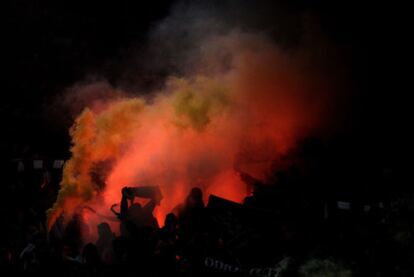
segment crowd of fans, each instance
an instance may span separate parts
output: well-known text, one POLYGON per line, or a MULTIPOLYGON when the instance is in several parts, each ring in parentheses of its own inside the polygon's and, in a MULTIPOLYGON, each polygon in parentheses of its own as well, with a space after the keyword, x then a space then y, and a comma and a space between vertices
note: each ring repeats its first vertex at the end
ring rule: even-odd
POLYGON ((159 226, 152 213, 154 208, 163 198, 156 189, 144 206, 133 199, 137 197, 134 188, 126 187, 120 192, 119 213, 116 213, 120 231, 118 235, 110 228, 115 224, 103 218, 95 230, 88 230, 99 234, 94 242, 84 242, 85 223, 79 214, 74 216, 64 225, 60 219, 49 232, 45 227, 46 211, 53 203, 57 193, 60 170, 53 170, 45 164, 41 170, 16 169, 16 162, 10 167, 6 186, 2 187, 1 213, 4 219, 2 225, 0 270, 2 276, 115 276, 120 273, 129 276, 336 276, 412 276, 414 255, 413 218, 414 205, 413 196, 409 193, 379 204, 372 204, 359 210, 355 208, 337 209, 336 203, 319 196, 320 191, 305 186, 315 181, 309 173, 290 168, 276 174, 276 185, 261 183, 245 173, 239 174, 243 181, 252 188, 252 192, 241 205, 212 195, 206 204, 202 189, 195 187, 190 190, 184 202, 166 216, 163 226, 159 226))

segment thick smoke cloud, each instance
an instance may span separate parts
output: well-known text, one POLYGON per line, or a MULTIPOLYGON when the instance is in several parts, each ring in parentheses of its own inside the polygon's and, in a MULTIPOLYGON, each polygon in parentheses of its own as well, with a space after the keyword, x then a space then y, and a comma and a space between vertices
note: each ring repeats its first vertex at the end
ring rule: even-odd
MULTIPOLYGON (((150 185, 159 185, 164 195, 161 205, 156 211, 157 218, 161 222, 165 215, 184 199, 191 187, 201 186, 207 195, 213 193, 235 201, 242 201, 247 192, 245 184, 239 179, 238 170, 246 171, 256 177, 265 181, 280 157, 295 147, 298 141, 310 135, 328 133, 332 128, 330 119, 339 115, 338 104, 339 95, 338 80, 329 62, 321 58, 320 51, 324 48, 327 56, 334 57, 333 51, 321 41, 316 52, 309 45, 309 24, 299 16, 286 19, 281 16, 280 24, 270 23, 269 11, 259 5, 257 10, 267 11, 264 15, 251 15, 253 6, 234 9, 230 1, 227 5, 191 4, 181 3, 174 8, 170 16, 155 26, 149 37, 148 47, 142 60, 142 67, 154 72, 164 71, 166 77, 160 79, 160 89, 144 95, 139 91, 127 91, 119 88, 103 86, 110 98, 94 99, 77 118, 71 130, 72 144, 72 157, 65 165, 64 174, 58 199, 49 213, 49 226, 63 213, 68 218, 83 205, 87 204, 103 214, 108 214, 110 206, 120 200, 120 191, 123 186, 150 185), (293 39, 287 38, 279 28, 293 21, 292 33, 302 29, 304 33, 293 39), (287 47, 286 41, 294 42, 295 46, 287 47), (303 22, 301 28, 294 25, 303 22)), ((99 85, 89 85, 75 88, 89 96, 99 85)), ((91 227, 100 220, 92 215, 84 213, 91 227)))

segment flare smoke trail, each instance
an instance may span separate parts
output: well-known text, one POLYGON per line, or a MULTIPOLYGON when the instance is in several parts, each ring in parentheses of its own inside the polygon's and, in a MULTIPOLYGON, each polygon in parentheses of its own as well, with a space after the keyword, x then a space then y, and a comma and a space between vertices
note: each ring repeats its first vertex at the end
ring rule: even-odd
MULTIPOLYGON (((49 212, 49 228, 63 212, 68 219, 78 208, 86 204, 103 214, 108 214, 111 205, 120 201, 122 186, 159 185, 165 197, 156 211, 157 220, 161 223, 165 215, 184 199, 191 187, 198 186, 204 189, 205 195, 214 194, 236 201, 242 201, 246 194, 246 188, 235 170, 239 168, 249 171, 258 178, 265 179, 272 169, 273 163, 282 155, 294 147, 297 141, 326 127, 334 108, 332 80, 319 69, 311 58, 300 49, 292 52, 284 51, 264 35, 232 30, 218 34, 209 34, 198 40, 201 46, 187 55, 191 60, 191 65, 183 75, 168 77, 162 89, 152 93, 151 97, 133 96, 140 93, 113 89, 119 97, 96 105, 92 103, 77 118, 70 132, 73 145, 71 149, 72 157, 65 165, 59 194, 56 202, 49 212), (97 182, 92 173, 102 164, 110 165, 100 172, 103 182, 97 182)), ((88 223, 92 226, 100 220, 89 216, 88 223)))

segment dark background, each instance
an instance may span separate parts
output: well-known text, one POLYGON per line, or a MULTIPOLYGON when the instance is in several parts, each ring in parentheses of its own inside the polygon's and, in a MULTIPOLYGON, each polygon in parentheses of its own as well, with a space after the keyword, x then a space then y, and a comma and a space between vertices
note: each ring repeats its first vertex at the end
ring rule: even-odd
MULTIPOLYGON (((258 238, 266 245, 283 254, 293 252, 300 259, 324 256, 342 259, 352 266, 356 276, 412 276, 414 191, 409 173, 411 119, 409 78, 408 45, 410 16, 403 16, 405 8, 393 2, 311 0, 247 1, 194 1, 179 2, 204 2, 206 6, 219 4, 237 9, 236 2, 246 7, 246 3, 266 2, 261 9, 250 9, 258 17, 267 17, 275 11, 275 18, 265 23, 278 28, 281 22, 277 16, 301 14, 311 15, 319 25, 322 34, 341 54, 343 62, 337 70, 346 74, 349 103, 344 103, 346 120, 338 120, 336 135, 327 140, 320 137, 310 137, 299 143, 297 148, 285 156, 289 167, 276 172, 276 186, 263 186, 257 183, 257 190, 244 202, 254 207, 277 212, 277 216, 264 214, 262 219, 253 214, 252 225, 258 225, 257 221, 281 223, 280 233, 275 234, 265 223, 258 238), (351 209, 344 211, 339 208, 337 200, 351 203, 351 209), (370 205, 370 212, 363 211, 364 205, 370 205), (325 209, 329 212, 329 217, 324 215, 325 209)), ((132 78, 136 88, 145 90, 163 81, 164 71, 147 72, 139 66, 130 71, 128 66, 145 56, 145 47, 152 29, 171 13, 176 1, 161 0, 143 1, 121 0, 116 1, 44 0, 5 0, 3 4, 5 27, 2 37, 3 53, 2 63, 3 81, 0 105, 2 188, 0 194, 0 213, 6 218, 4 227, 0 229, 1 262, 9 263, 7 268, 0 264, 0 268, 18 272, 21 252, 29 240, 26 236, 34 225, 40 228, 46 220, 46 211, 55 201, 61 178, 61 169, 51 168, 49 161, 69 158, 70 140, 68 131, 75 115, 59 104, 66 89, 83 80, 96 78, 116 87, 132 78), (33 159, 42 159, 46 164, 42 170, 33 169, 33 159), (17 165, 23 162, 26 169, 20 172, 17 165), (47 175, 51 180, 45 190, 41 185, 46 183, 47 175)), ((53 276, 62 273, 62 265, 51 245, 46 245, 46 258, 39 263, 53 276)), ((253 241, 246 258, 276 258, 278 254, 268 255, 253 241)), ((289 42, 289 35, 295 36, 296 27, 287 20, 282 28, 289 42)), ((76 228, 67 232, 75 231, 75 241, 81 240, 76 228)), ((41 241, 46 242, 47 235, 43 230, 41 241)), ((215 200, 217 205, 226 205, 226 201, 215 200)), ((229 211, 218 207, 217 212, 229 211)))
MULTIPOLYGON (((123 70, 121 65, 133 48, 145 43, 150 28, 168 15, 174 1, 163 0, 149 1, 132 1, 128 0, 112 1, 28 1, 6 1, 6 28, 3 43, 6 47, 2 64, 5 77, 0 108, 2 132, 1 139, 2 151, 8 159, 18 156, 40 153, 55 157, 68 158, 69 141, 68 130, 71 122, 54 118, 54 99, 66 88, 91 75, 101 76, 115 85, 122 76, 123 70)), ((405 8, 386 3, 382 4, 357 1, 327 1, 285 0, 276 2, 290 13, 307 12, 318 19, 323 34, 342 51, 346 63, 351 93, 351 103, 348 113, 349 122, 332 147, 332 151, 347 153, 340 160, 347 166, 352 165, 361 170, 367 168, 401 170, 399 154, 407 153, 404 132, 410 128, 404 122, 409 116, 403 114, 403 96, 407 90, 402 89, 404 51, 401 33, 403 33, 400 12, 405 8)))

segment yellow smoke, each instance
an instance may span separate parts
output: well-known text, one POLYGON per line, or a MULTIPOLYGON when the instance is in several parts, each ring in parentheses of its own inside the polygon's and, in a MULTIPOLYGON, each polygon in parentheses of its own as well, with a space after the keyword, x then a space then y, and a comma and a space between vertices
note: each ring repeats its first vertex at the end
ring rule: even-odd
POLYGON ((146 104, 142 98, 127 98, 110 103, 99 111, 93 111, 87 108, 78 116, 70 130, 70 135, 72 140, 71 157, 64 166, 62 179, 57 199, 52 208, 48 210, 48 223, 49 229, 60 215, 65 214, 66 218, 70 218, 77 208, 91 200, 99 193, 99 189, 91 177, 91 170, 96 163, 109 160, 118 160, 128 149, 138 132, 140 125, 140 116, 148 106, 153 107, 149 113, 157 114, 162 112, 157 110, 164 109, 166 104, 172 112, 165 122, 180 128, 190 128, 200 131, 210 122, 210 118, 224 108, 228 101, 227 91, 221 85, 205 77, 200 77, 191 82, 183 79, 173 78, 168 82, 170 93, 155 100, 156 104, 146 104))
POLYGON ((92 181, 90 173, 93 166, 97 162, 115 158, 121 155, 127 142, 130 141, 136 129, 139 125, 139 115, 145 107, 143 100, 139 99, 124 99, 116 102, 107 107, 104 112, 95 112, 87 108, 78 116, 70 130, 73 145, 71 149, 72 157, 65 163, 62 180, 60 184, 61 189, 58 194, 57 199, 52 208, 48 210, 48 226, 51 227, 56 220, 64 211, 67 216, 66 219, 70 218, 76 208, 93 198, 97 193, 98 189, 92 181))

